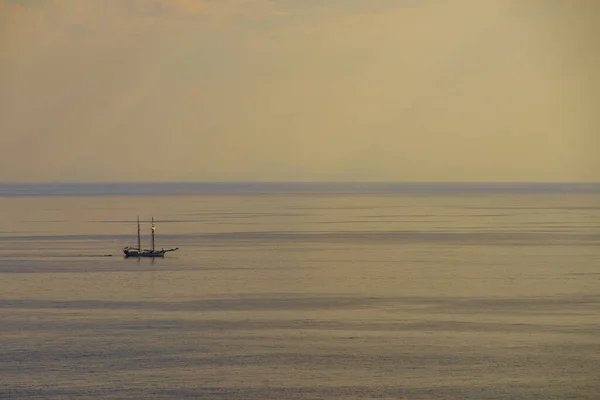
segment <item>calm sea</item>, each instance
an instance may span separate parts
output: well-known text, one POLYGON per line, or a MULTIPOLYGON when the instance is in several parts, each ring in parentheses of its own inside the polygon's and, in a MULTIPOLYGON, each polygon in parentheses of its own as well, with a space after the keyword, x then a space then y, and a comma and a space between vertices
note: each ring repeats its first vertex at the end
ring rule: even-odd
POLYGON ((600 184, 17 184, 0 184, 0 399, 477 399, 600 399, 600 184), (123 259, 120 248, 136 243, 136 216, 142 220, 142 245, 150 246, 150 217, 155 217, 157 247, 180 247, 162 259, 123 259))

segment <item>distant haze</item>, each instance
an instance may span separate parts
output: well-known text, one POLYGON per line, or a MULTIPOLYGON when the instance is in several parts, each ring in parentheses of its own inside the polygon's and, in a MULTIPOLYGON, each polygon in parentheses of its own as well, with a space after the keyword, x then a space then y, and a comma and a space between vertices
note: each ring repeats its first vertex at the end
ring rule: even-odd
POLYGON ((0 0, 0 181, 564 181, 600 181, 600 27, 600 2, 593 0, 57 0, 0 0))

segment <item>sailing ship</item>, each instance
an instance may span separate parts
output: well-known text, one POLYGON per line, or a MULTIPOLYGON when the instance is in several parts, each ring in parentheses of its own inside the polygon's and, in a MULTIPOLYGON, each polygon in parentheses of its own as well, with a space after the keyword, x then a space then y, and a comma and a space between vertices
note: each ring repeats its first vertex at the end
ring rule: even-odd
POLYGON ((127 247, 123 248, 123 250, 125 257, 164 257, 165 253, 178 250, 178 247, 170 249, 165 249, 163 248, 158 251, 155 247, 155 228, 154 219, 152 216, 151 237, 151 249, 142 249, 141 246, 140 230, 140 226, 139 215, 137 221, 137 247, 127 247))

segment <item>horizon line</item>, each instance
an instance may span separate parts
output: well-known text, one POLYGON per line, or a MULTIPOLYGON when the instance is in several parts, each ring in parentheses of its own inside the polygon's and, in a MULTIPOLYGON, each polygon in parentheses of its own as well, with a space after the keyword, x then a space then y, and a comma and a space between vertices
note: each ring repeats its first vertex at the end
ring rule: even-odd
POLYGON ((227 180, 219 181, 182 181, 176 180, 170 181, 159 181, 0 181, 0 185, 17 184, 116 184, 520 184, 600 184, 600 181, 508 181, 438 181, 434 180, 428 181, 364 181, 360 180, 354 181, 297 181, 293 180, 287 181, 262 181, 258 180, 248 181, 227 180))

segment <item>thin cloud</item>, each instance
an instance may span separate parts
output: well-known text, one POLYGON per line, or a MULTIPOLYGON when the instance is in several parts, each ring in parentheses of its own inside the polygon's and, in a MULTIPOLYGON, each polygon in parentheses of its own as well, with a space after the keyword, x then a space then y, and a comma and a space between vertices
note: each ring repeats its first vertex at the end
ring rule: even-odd
MULTIPOLYGON (((586 11, 564 2, 489 0, 438 0, 434 1, 366 0, 78 0, 32 1, 0 0, 0 145, 5 151, 0 167, 0 180, 138 180, 142 179, 223 180, 428 180, 577 179, 582 168, 590 167, 597 123, 592 93, 598 70, 584 66, 595 64, 594 25, 584 25, 586 11), (159 145, 159 163, 149 159, 159 145)), ((586 177, 599 176, 591 169, 586 177)))

